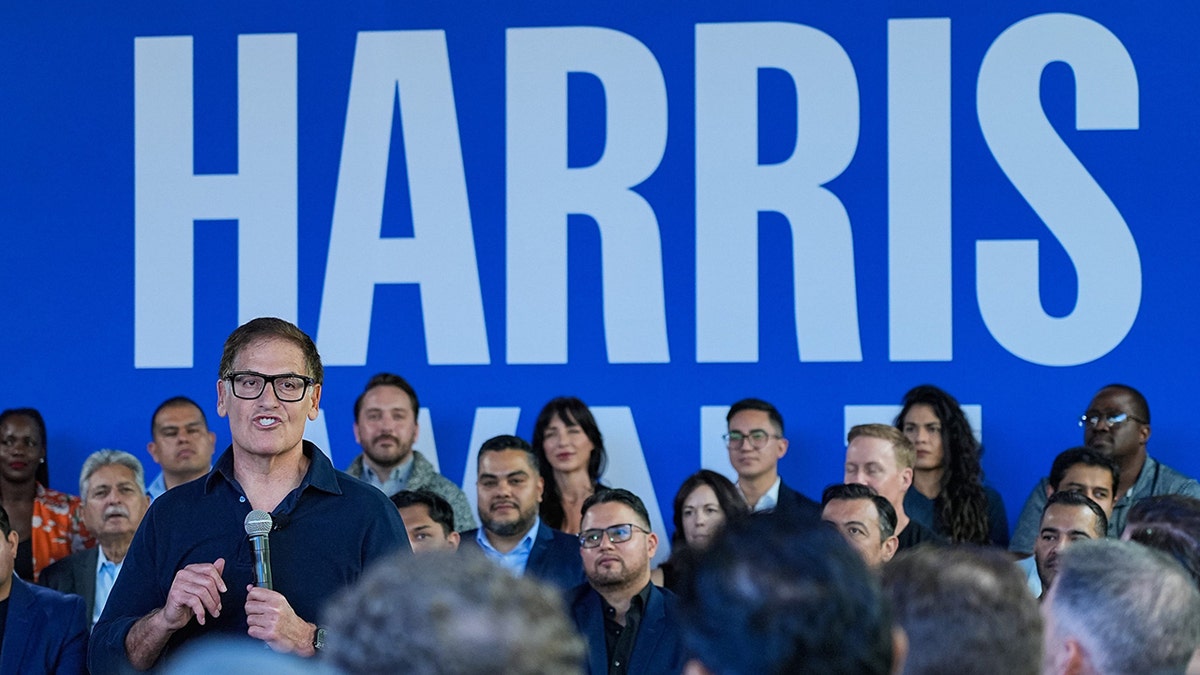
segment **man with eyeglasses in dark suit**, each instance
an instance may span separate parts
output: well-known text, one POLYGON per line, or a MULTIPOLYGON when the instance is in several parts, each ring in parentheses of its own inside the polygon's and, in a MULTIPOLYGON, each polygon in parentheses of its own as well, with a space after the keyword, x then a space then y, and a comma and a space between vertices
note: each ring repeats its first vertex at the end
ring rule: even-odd
MULTIPOLYGON (((1083 428, 1084 444, 1117 462, 1120 472, 1111 516, 1108 521, 1108 536, 1118 537, 1124 528, 1129 508, 1135 502, 1146 497, 1167 494, 1179 494, 1200 498, 1200 483, 1148 456, 1146 446, 1151 433, 1149 406, 1145 397, 1133 387, 1121 384, 1112 384, 1102 388, 1094 397, 1078 423, 1083 428)), ((1027 556, 1032 554, 1041 518, 1049 494, 1047 478, 1043 478, 1034 488, 1024 506, 1009 547, 1011 551, 1027 556)))
POLYGON ((737 486, 752 512, 775 511, 788 516, 797 516, 820 521, 821 509, 818 503, 786 485, 778 473, 778 462, 788 451, 788 440, 785 436, 782 416, 773 404, 760 399, 748 398, 734 403, 727 414, 727 432, 724 436, 732 466, 738 475, 737 486))
POLYGON ((657 548, 657 535, 650 531, 649 518, 642 500, 629 491, 621 489, 602 489, 586 499, 582 506, 580 550, 588 582, 576 588, 569 596, 572 617, 587 642, 587 664, 590 675, 637 673, 679 673, 684 663, 678 620, 677 599, 673 592, 652 585, 650 562, 657 548))

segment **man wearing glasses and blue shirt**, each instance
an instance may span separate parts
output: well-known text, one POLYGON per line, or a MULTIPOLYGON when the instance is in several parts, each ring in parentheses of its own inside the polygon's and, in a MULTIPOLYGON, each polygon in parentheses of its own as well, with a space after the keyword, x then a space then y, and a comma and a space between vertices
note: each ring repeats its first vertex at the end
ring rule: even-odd
POLYGON ((579 542, 587 583, 574 590, 569 600, 573 619, 587 642, 587 670, 591 675, 637 673, 679 673, 684 663, 676 595, 651 583, 650 561, 657 549, 657 535, 650 531, 648 515, 642 500, 629 491, 621 489, 601 489, 583 502, 579 542))
POLYGON ((723 437, 726 442, 731 464, 738 476, 737 487, 753 512, 775 511, 788 516, 800 516, 820 520, 821 505, 784 484, 778 472, 778 462, 787 453, 788 441, 784 434, 783 419, 776 407, 761 399, 747 398, 734 403, 727 414, 727 432, 723 437))
MULTIPOLYGON (((1084 432, 1084 444, 1119 464, 1120 475, 1111 516, 1108 521, 1108 536, 1117 537, 1123 531, 1130 505, 1146 497, 1167 494, 1179 494, 1200 498, 1200 483, 1149 457, 1145 446, 1151 433, 1149 406, 1143 395, 1132 387, 1120 383, 1103 387, 1094 397, 1079 422, 1084 432)), ((1027 556, 1032 554, 1041 519, 1049 494, 1047 478, 1043 478, 1034 488, 1024 506, 1009 546, 1011 551, 1027 556)))
POLYGON ((324 632, 314 623, 327 598, 357 579, 370 563, 399 549, 409 550, 405 529, 397 510, 379 490, 336 470, 321 450, 303 439, 306 421, 316 419, 324 374, 313 340, 289 322, 260 317, 236 329, 226 340, 217 382, 218 414, 229 419, 232 443, 205 478, 172 488, 153 502, 133 540, 101 618, 93 630, 88 658, 91 673, 110 673, 149 669, 182 643, 198 637, 219 634, 259 639, 276 651, 312 656, 323 646, 324 632), (243 523, 253 509, 270 513, 271 585, 255 586, 255 562, 243 523))

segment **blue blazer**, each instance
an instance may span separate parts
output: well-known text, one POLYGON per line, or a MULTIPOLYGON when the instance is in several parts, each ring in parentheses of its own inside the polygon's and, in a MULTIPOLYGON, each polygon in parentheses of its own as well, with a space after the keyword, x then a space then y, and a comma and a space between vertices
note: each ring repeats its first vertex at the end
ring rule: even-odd
POLYGON ((0 657, 0 673, 55 673, 59 675, 86 674, 86 654, 88 642, 88 625, 83 598, 26 583, 14 575, 0 657))
MULTIPOLYGON (((569 590, 586 581, 583 569, 578 538, 551 528, 543 521, 539 521, 538 531, 526 565, 525 573, 538 579, 552 584, 564 591, 569 590)), ((475 552, 482 552, 477 540, 479 528, 461 533, 461 546, 475 552)))
MULTIPOLYGON (((670 591, 651 585, 649 598, 637 634, 627 672, 631 675, 680 673, 685 662, 679 626, 680 620, 677 597, 670 591)), ((587 667, 590 675, 605 675, 609 672, 603 607, 601 597, 588 583, 573 589, 570 597, 572 618, 587 644, 587 667)))

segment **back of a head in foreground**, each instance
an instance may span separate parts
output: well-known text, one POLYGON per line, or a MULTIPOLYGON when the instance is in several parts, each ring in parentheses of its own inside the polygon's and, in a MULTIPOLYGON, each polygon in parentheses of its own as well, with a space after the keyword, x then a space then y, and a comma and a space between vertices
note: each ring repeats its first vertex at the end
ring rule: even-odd
POLYGON ((1146 673, 1183 673, 1193 653, 1200 645, 1200 593, 1182 567, 1162 553, 1133 542, 1106 539, 1080 542, 1070 547, 1061 557, 1055 582, 1042 604, 1046 619, 1046 672, 1059 672, 1074 653, 1084 655, 1094 672, 1103 674, 1146 673), (1072 641, 1078 648, 1068 649, 1072 641))
POLYGON ((1183 566, 1200 588, 1200 499, 1183 495, 1170 494, 1147 497, 1138 501, 1129 510, 1125 529, 1120 537, 1167 553, 1183 566))
POLYGON ((759 514, 731 522, 693 564, 696 570, 681 590, 684 638, 692 666, 717 675, 806 673, 816 675, 890 673, 893 658, 891 624, 876 581, 863 562, 836 531, 814 519, 792 519, 776 514, 759 514))
POLYGON ((1041 663, 1042 645, 1042 624, 1037 602, 1028 589, 1024 576, 1005 553, 998 550, 963 545, 951 547, 922 546, 902 552, 884 566, 882 575, 884 592, 890 599, 894 620, 907 634, 908 650, 903 673, 907 675, 959 674, 976 675, 1038 675, 1041 663))
POLYGON ((518 675, 550 675, 581 673, 585 645, 567 615, 559 591, 525 576, 517 579, 482 556, 430 554, 425 556, 395 555, 377 563, 354 586, 341 593, 326 607, 327 646, 322 655, 335 667, 360 675, 403 673, 411 675, 469 675, 499 673, 518 675))

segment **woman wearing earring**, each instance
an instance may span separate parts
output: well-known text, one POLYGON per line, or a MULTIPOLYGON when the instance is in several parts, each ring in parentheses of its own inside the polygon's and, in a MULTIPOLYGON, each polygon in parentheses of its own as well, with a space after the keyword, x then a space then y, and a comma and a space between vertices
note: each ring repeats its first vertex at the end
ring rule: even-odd
POLYGON ((79 497, 49 489, 46 459, 46 433, 44 420, 37 410, 30 408, 4 410, 0 415, 0 500, 19 539, 15 568, 16 574, 23 579, 34 582, 44 566, 84 548, 92 542, 83 524, 79 497))

